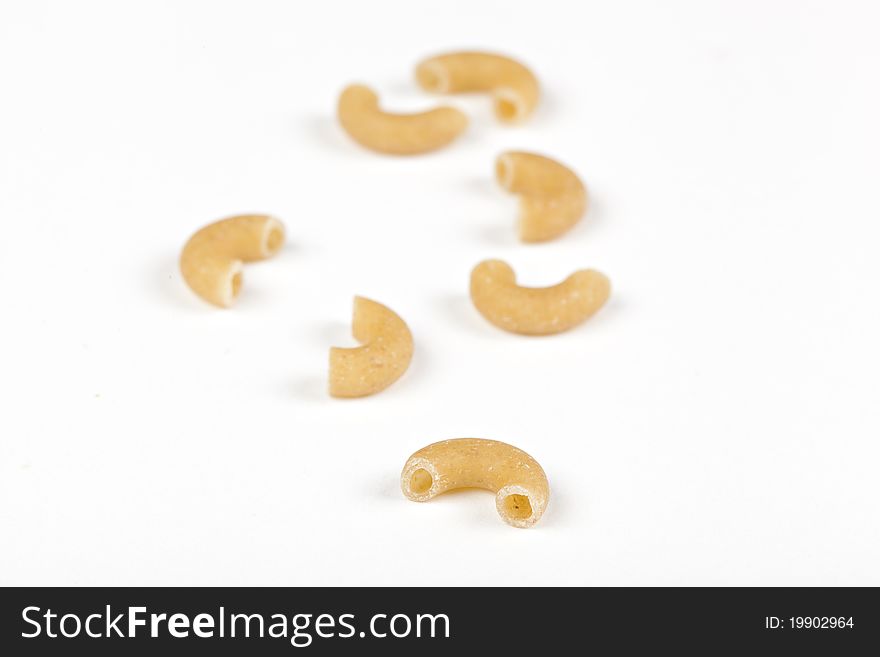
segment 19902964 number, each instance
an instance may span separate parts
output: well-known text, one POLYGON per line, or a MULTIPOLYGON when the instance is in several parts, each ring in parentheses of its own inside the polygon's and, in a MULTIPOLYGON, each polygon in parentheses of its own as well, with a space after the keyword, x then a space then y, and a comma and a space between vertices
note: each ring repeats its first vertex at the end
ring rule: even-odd
POLYGON ((807 617, 789 617, 790 627, 794 629, 853 629, 853 617, 807 617))

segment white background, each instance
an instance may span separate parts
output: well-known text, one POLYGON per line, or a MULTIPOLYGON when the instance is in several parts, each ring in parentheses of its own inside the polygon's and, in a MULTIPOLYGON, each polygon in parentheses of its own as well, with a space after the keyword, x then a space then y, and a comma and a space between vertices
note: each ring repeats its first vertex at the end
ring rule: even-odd
POLYGON ((0 20, 0 583, 158 585, 507 584, 880 584, 880 390, 880 193, 878 5, 867 2, 371 2, 3 2, 0 20), (442 98, 472 115, 468 134, 443 152, 412 158, 379 157, 354 145, 334 122, 335 99, 343 85, 360 80, 376 87, 386 107, 409 112, 438 103, 415 86, 412 68, 422 56, 464 47, 505 51, 526 60, 543 82, 544 96, 533 121, 513 129, 495 123, 486 96, 442 98), (512 442, 535 456, 551 478, 552 503, 534 530, 515 530, 498 519, 491 494, 474 490, 415 505, 399 493, 398 473, 411 452, 433 441, 466 435, 512 442), (606 271, 615 287, 608 306, 584 326, 556 337, 531 339, 500 332, 477 315, 467 296, 469 269, 489 256, 509 260, 524 284, 546 286, 585 266, 606 271), (216 310, 196 298, 181 281, 175 260, 190 232, 224 215, 270 211, 286 222, 290 242, 276 259, 246 268, 243 294, 234 310, 216 310), (573 166, 592 189, 593 208, 577 229, 556 242, 524 246, 515 239, 515 201, 493 182, 493 157, 508 147, 543 152, 573 166), (355 293, 387 303, 411 325, 417 353, 406 377, 377 397, 332 401, 325 392, 328 347, 355 345, 348 332, 355 293))

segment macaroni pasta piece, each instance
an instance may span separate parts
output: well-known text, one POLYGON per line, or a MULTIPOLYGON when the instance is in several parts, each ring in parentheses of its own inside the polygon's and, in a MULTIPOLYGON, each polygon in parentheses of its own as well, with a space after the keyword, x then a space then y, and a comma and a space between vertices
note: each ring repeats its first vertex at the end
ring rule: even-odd
POLYGON ((468 118, 456 108, 442 107, 415 114, 393 114, 380 110, 378 96, 369 88, 362 85, 351 85, 342 92, 338 104, 338 119, 345 130, 354 140, 369 149, 386 154, 407 155, 424 153, 438 149, 451 142, 467 128, 468 118))
POLYGON ((489 92, 493 95, 495 115, 503 122, 512 123, 523 121, 533 112, 538 102, 540 93, 536 77, 526 66, 506 56, 482 52, 456 52, 439 55, 422 61, 416 68, 416 80, 425 90, 438 93, 489 92))
POLYGON ((526 335, 545 335, 558 333, 569 329, 583 322, 603 306, 610 294, 610 282, 606 276, 596 270, 582 270, 574 273, 557 285, 541 288, 522 287, 516 284, 516 277, 512 268, 501 260, 487 260, 477 265, 471 273, 470 292, 471 298, 478 311, 489 321, 498 327, 511 332, 526 335))
POLYGON ((348 398, 367 396, 385 389, 402 376, 409 366, 414 350, 413 338, 405 322, 395 313, 384 305, 362 297, 355 297, 352 326, 352 332, 355 339, 365 344, 355 348, 332 347, 330 351, 329 392, 331 396, 348 398))
POLYGON ((412 501, 425 502, 446 491, 462 488, 478 488, 488 490, 496 494, 496 509, 503 520, 514 527, 526 528, 535 524, 542 516, 549 500, 549 484, 544 471, 534 458, 518 448, 499 441, 473 438, 461 438, 434 443, 417 451, 406 461, 401 476, 401 487, 405 496, 412 501))
POLYGON ((221 307, 231 307, 242 287, 243 263, 265 259, 277 253, 283 244, 285 237, 284 225, 277 219, 266 215, 241 215, 224 219, 208 225, 196 232, 185 245, 180 257, 179 264, 184 280, 194 292, 208 302, 221 307))
POLYGON ((519 235, 523 242, 537 242, 551 240, 565 233, 581 219, 588 207, 588 197, 586 188, 576 174, 563 165, 549 158, 532 153, 511 151, 501 154, 496 161, 496 177, 500 185, 510 192, 519 195, 519 235))

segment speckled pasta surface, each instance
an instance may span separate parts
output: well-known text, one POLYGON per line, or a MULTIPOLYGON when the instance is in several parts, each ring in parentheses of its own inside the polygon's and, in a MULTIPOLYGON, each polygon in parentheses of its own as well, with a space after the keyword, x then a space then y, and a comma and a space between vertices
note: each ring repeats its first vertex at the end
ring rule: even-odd
POLYGON ((557 285, 541 288, 523 287, 516 284, 516 275, 508 264, 499 260, 488 260, 480 263, 471 271, 470 294, 475 307, 486 319, 499 328, 515 333, 526 335, 545 335, 559 333, 580 324, 602 307, 610 296, 610 282, 604 274, 594 270, 579 270, 557 285))
POLYGON ((416 67, 416 79, 424 90, 438 93, 489 92, 493 96, 495 116, 503 122, 512 123, 523 121, 534 111, 540 96, 539 83, 531 70, 519 62, 503 55, 483 52, 455 52, 435 56, 424 60, 416 67))
POLYGON ((239 215, 220 220, 204 227, 195 233, 185 245, 180 256, 179 265, 184 279, 191 289, 203 299, 219 307, 230 307, 241 291, 243 263, 265 259, 275 254, 284 243, 285 233, 283 224, 276 218, 265 215, 239 215))
POLYGON ((542 517, 549 500, 549 484, 543 469, 529 454, 509 444, 492 440, 473 438, 462 438, 438 442, 422 448, 408 458, 401 475, 401 487, 405 496, 412 501, 425 502, 446 491, 462 488, 477 488, 489 490, 496 494, 496 509, 503 520, 512 526, 523 528, 532 526, 542 517))
POLYGON ((585 186, 576 174, 567 167, 555 160, 533 153, 512 151, 503 153, 496 159, 495 170, 498 183, 507 190, 519 196, 519 213, 518 228, 520 239, 525 242, 540 242, 557 238, 573 227, 586 213, 588 206, 588 194, 585 186))
POLYGON ((337 112, 339 121, 347 133, 358 143, 371 150, 387 154, 404 155, 420 154, 438 149, 450 143, 464 131, 468 123, 467 117, 457 109, 450 107, 441 107, 420 113, 406 114, 396 114, 383 111, 379 106, 379 99, 374 91, 363 85, 351 85, 344 90, 339 98, 337 112))
POLYGON ((406 323, 394 312, 380 303, 361 297, 355 297, 352 325, 353 338, 364 344, 354 348, 332 347, 330 351, 329 392, 331 396, 347 398, 367 396, 384 390, 402 376, 409 366, 414 350, 413 337, 406 323))

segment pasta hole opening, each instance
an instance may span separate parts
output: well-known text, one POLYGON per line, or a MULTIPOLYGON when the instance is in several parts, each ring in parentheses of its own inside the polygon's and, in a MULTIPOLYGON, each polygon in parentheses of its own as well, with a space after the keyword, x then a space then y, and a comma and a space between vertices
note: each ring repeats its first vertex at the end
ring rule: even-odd
POLYGON ((422 495, 428 492, 433 485, 433 479, 430 473, 424 469, 420 468, 413 472, 410 479, 410 488, 413 494, 422 495))
POLYGON ((515 121, 519 115, 519 106, 517 102, 511 99, 505 98, 498 98, 496 105, 496 111, 499 118, 504 121, 515 121))
POLYGON ((512 519, 521 520, 526 520, 532 516, 532 509, 528 496, 517 494, 511 494, 506 497, 503 502, 503 508, 506 515, 512 519))
POLYGON ((283 241, 283 232, 277 227, 275 228, 271 228, 268 233, 266 239, 266 248, 269 253, 273 253, 279 249, 283 241))
POLYGON ((231 294, 232 298, 236 298, 239 294, 242 286, 242 272, 236 272, 232 277, 230 282, 231 284, 231 294))
POLYGON ((512 186, 513 168, 508 155, 502 155, 496 160, 495 167, 496 179, 502 187, 509 190, 512 186))

